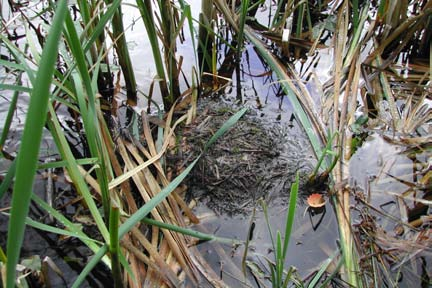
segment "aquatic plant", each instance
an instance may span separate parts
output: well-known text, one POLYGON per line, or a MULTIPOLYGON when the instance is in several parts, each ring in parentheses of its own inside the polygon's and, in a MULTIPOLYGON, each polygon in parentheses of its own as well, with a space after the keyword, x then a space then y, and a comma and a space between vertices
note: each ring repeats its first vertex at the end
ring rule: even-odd
POLYGON ((47 114, 47 103, 49 99, 49 91, 51 83, 51 78, 54 72, 54 66, 56 59, 53 55, 57 55, 59 42, 61 36, 63 24, 65 20, 68 11, 66 1, 60 1, 56 10, 56 14, 43 52, 41 56, 39 69, 36 75, 30 75, 35 84, 31 95, 28 114, 22 138, 20 150, 17 157, 16 174, 13 190, 17 192, 12 195, 11 216, 7 243, 6 266, 7 272, 5 282, 7 288, 11 288, 15 286, 15 273, 20 253, 20 249, 23 241, 25 225, 25 219, 28 214, 32 190, 34 175, 36 171, 43 126, 44 126, 47 114))
POLYGON ((273 237, 272 229, 270 226, 270 222, 268 216, 267 207, 263 201, 262 205, 272 244, 274 253, 274 262, 268 261, 268 265, 270 266, 271 276, 271 282, 273 287, 287 287, 291 280, 291 275, 295 269, 291 267, 285 272, 285 264, 291 233, 293 227, 297 202, 299 183, 299 176, 297 173, 295 182, 291 185, 289 205, 286 217, 283 241, 280 230, 276 232, 276 238, 273 237))

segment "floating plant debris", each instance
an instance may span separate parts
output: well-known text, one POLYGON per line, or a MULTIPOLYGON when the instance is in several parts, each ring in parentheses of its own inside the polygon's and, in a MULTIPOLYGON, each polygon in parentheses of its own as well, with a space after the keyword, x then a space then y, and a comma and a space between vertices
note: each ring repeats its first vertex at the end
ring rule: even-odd
POLYGON ((324 198, 321 194, 317 193, 313 193, 307 198, 307 202, 310 207, 314 208, 318 208, 323 207, 326 203, 325 199, 324 198))

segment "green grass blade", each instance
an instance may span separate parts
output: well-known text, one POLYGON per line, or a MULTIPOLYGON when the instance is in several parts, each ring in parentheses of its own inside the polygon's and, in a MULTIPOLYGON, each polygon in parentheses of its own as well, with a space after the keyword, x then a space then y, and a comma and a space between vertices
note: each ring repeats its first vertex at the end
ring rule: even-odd
POLYGON ((246 20, 248 10, 249 6, 249 0, 243 0, 245 1, 241 1, 240 16, 240 20, 238 33, 237 38, 237 56, 238 62, 241 58, 241 55, 243 46, 244 34, 244 28, 246 20))
POLYGON ((137 287, 138 285, 138 284, 135 276, 126 258, 122 252, 123 251, 119 250, 120 251, 119 256, 120 257, 119 259, 121 264, 125 269, 125 271, 129 274, 133 281, 136 285, 137 287))
POLYGON ((275 253, 276 255, 275 259, 276 265, 276 280, 277 278, 276 286, 279 287, 281 286, 283 274, 284 260, 282 248, 282 243, 281 234, 279 230, 277 231, 276 240, 276 249, 275 253))
MULTIPOLYGON (((65 167, 67 165, 67 161, 55 161, 53 162, 44 163, 39 165, 38 166, 39 171, 40 170, 44 169, 55 168, 65 167)), ((76 160, 76 164, 81 165, 94 165, 98 163, 99 159, 97 158, 84 158, 82 159, 78 159, 76 160)))
MULTIPOLYGON (((87 264, 78 276, 76 280, 74 282, 71 288, 77 288, 82 287, 82 285, 85 279, 92 270, 98 263, 105 255, 108 251, 108 245, 104 244, 106 245, 101 246, 92 258, 87 264)), ((130 268, 130 267, 125 258, 121 253, 120 256, 120 261, 125 268, 126 270, 131 276, 133 280, 136 280, 130 268)))
POLYGON ((8 170, 0 186, 0 199, 2 199, 2 198, 5 193, 9 188, 15 176, 16 169, 16 165, 17 159, 14 159, 14 160, 8 170))
MULTIPOLYGON (((103 244, 101 242, 82 235, 77 234, 76 232, 72 232, 68 230, 62 229, 45 224, 34 220, 28 217, 27 217, 25 221, 26 225, 30 226, 37 229, 47 232, 61 235, 75 237, 83 241, 91 241, 96 243, 103 244)), ((3 213, 3 214, 8 216, 11 214, 7 213, 3 213)))
POLYGON ((358 0, 352 0, 352 5, 353 17, 353 21, 354 31, 358 31, 357 30, 359 26, 359 5, 358 0))
POLYGON ((305 3, 301 3, 298 8, 297 11, 297 18, 296 33, 296 37, 301 38, 303 23, 304 16, 305 10, 305 3))
POLYGON ((290 85, 292 81, 288 76, 285 69, 275 58, 271 53, 249 29, 245 29, 245 36, 252 42, 259 53, 272 69, 280 81, 279 83, 293 106, 296 117, 301 124, 307 135, 316 155, 322 155, 321 146, 326 140, 320 138, 320 132, 315 129, 311 119, 316 116, 311 112, 306 113, 307 109, 311 109, 311 107, 306 107, 306 104, 303 105, 297 97, 290 85))
POLYGON ((294 223, 295 215, 297 200, 299 185, 299 175, 297 172, 295 183, 292 184, 290 194, 289 207, 287 215, 284 240, 283 254, 283 258, 285 259, 291 234, 292 228, 294 223))
MULTIPOLYGON (((82 230, 80 226, 72 222, 68 219, 62 214, 53 208, 49 205, 37 195, 33 193, 32 196, 32 200, 40 206, 44 210, 51 215, 69 231, 75 234, 73 235, 79 239, 95 253, 99 251, 100 247, 94 240, 90 241, 86 241, 87 237, 88 238, 92 239, 86 235, 82 230)), ((103 261, 109 268, 111 264, 107 257, 104 257, 103 261)))
POLYGON ((165 70, 162 57, 157 34, 156 29, 156 25, 153 18, 153 10, 151 0, 135 0, 138 7, 144 23, 152 49, 153 57, 159 81, 160 88, 162 95, 169 95, 168 88, 166 81, 166 77, 165 70))
MULTIPOLYGON (((194 27, 193 24, 193 19, 190 5, 185 2, 186 1, 180 0, 179 2, 183 11, 183 16, 187 18, 189 28, 191 39, 192 47, 194 52, 195 60, 196 61, 198 61, 197 50, 194 27)), ((198 63, 196 63, 197 68, 198 67, 198 63)))
POLYGON ((204 148, 204 151, 208 150, 208 149, 213 143, 227 132, 233 125, 237 123, 240 118, 245 114, 248 109, 246 106, 245 108, 243 108, 228 119, 222 126, 210 139, 207 143, 204 148))
POLYGON ((77 166, 77 163, 71 151, 61 127, 59 123, 52 105, 49 105, 51 116, 50 121, 48 121, 48 125, 61 155, 66 162, 67 163, 66 167, 70 176, 78 191, 82 195, 99 230, 106 242, 109 242, 109 234, 104 222, 91 193, 88 187, 77 166))
POLYGON ((82 287, 82 285, 86 277, 99 262, 101 258, 105 255, 108 250, 108 245, 105 244, 105 245, 100 248, 97 252, 87 264, 78 276, 74 283, 73 282, 72 288, 77 288, 82 287))
POLYGON ((15 270, 18 262, 25 229, 25 220, 28 213, 30 200, 32 192, 32 187, 36 170, 43 127, 47 116, 47 106, 54 68, 57 57, 58 47, 65 18, 68 12, 66 0, 60 0, 54 16, 53 23, 47 38, 46 44, 42 52, 41 62, 37 73, 35 85, 31 96, 19 152, 17 158, 16 180, 14 184, 12 200, 11 217, 9 224, 9 230, 7 244, 7 255, 8 259, 7 264, 6 287, 11 288, 15 286, 15 270))
POLYGON ((101 138, 100 128, 98 124, 97 112, 96 105, 97 105, 96 92, 97 88, 93 85, 87 65, 88 61, 83 50, 75 27, 70 15, 68 14, 66 18, 66 31, 65 35, 69 46, 76 61, 79 74, 72 74, 75 85, 75 89, 84 126, 87 137, 87 142, 92 156, 100 158, 100 167, 96 169, 97 179, 100 186, 102 198, 102 204, 107 222, 108 221, 110 208, 107 175, 105 162, 106 156, 105 156, 101 138))
POLYGON ((31 93, 32 91, 32 89, 31 88, 19 85, 9 84, 0 84, 0 90, 8 90, 18 92, 22 92, 31 93))
POLYGON ((25 52, 21 50, 10 41, 5 35, 1 34, 0 35, 0 39, 2 43, 9 51, 13 56, 16 62, 20 65, 19 69, 25 71, 28 78, 33 85, 35 84, 36 72, 32 69, 30 67, 27 63, 27 55, 25 55, 25 52))
POLYGON ((230 244, 235 243, 240 243, 240 241, 233 239, 221 237, 218 237, 211 234, 204 233, 186 228, 180 227, 176 225, 171 224, 162 222, 149 218, 145 217, 147 218, 142 219, 142 222, 147 224, 156 226, 160 228, 167 229, 173 231, 178 232, 182 234, 191 236, 197 238, 201 240, 211 241, 213 240, 218 242, 230 244))
MULTIPOLYGON (((318 287, 317 286, 318 282, 322 276, 329 266, 339 254, 339 251, 337 250, 327 259, 321 264, 321 268, 320 269, 310 282, 307 287, 310 288, 318 287)), ((323 287, 322 284, 321 287, 323 287)))
POLYGON ((92 31, 89 38, 85 43, 83 46, 84 48, 84 52, 87 52, 92 46, 96 40, 104 30, 109 21, 110 21, 120 5, 122 1, 120 0, 117 0, 113 1, 104 14, 102 14, 97 24, 92 31))
MULTIPOLYGON (((333 278, 337 277, 342 266, 344 262, 344 261, 343 257, 340 257, 337 265, 333 272, 326 278, 326 280, 321 283, 320 287, 323 288, 330 287, 328 286, 330 282, 333 278)), ((313 286, 309 285, 308 287, 312 288, 316 286, 313 286)), ((378 283, 378 281, 374 282, 377 283, 378 283)))
POLYGON ((263 212, 267 226, 269 233, 271 243, 273 247, 273 250, 276 251, 276 247, 274 239, 272 230, 270 224, 270 222, 268 214, 268 208, 264 200, 260 200, 261 207, 263 208, 263 212))
POLYGON ((26 67, 22 64, 5 60, 0 59, 0 66, 6 67, 11 70, 24 71, 22 72, 26 71, 26 67))
POLYGON ((113 277, 114 279, 115 287, 122 287, 122 280, 120 263, 119 258, 120 250, 118 232, 118 227, 120 215, 119 208, 117 207, 112 207, 111 209, 109 223, 110 240, 109 247, 109 251, 111 256, 112 270, 113 277))
MULTIPOLYGON (((136 105, 137 101, 137 90, 135 76, 126 40, 123 22, 121 4, 117 8, 117 9, 112 18, 112 30, 113 36, 115 43, 114 47, 118 56, 118 61, 122 71, 126 89, 128 102, 132 105, 136 105)), ((111 0, 105 0, 105 2, 111 2, 111 0)))

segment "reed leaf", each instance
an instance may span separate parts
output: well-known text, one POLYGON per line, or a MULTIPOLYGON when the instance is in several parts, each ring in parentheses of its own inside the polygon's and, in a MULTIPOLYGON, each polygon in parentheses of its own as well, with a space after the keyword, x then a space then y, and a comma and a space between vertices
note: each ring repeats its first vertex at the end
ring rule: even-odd
MULTIPOLYGON (((116 12, 120 6, 122 1, 120 0, 113 0, 106 10, 105 13, 101 13, 95 27, 91 29, 91 33, 89 33, 88 38, 86 38, 83 46, 83 50, 84 52, 88 52, 91 47, 92 47, 94 43, 100 36, 104 30, 106 26, 116 12)), ((86 28, 86 30, 91 28, 86 28)), ((85 1, 80 1, 83 2, 87 2, 85 1)))
POLYGON ((7 243, 7 262, 6 287, 11 288, 15 286, 15 269, 18 262, 25 229, 25 220, 28 213, 34 178, 36 170, 42 133, 47 115, 47 105, 50 93, 50 87, 54 70, 54 66, 58 49, 64 21, 68 12, 67 5, 67 1, 63 0, 58 2, 52 25, 42 54, 41 61, 37 74, 35 83, 30 100, 28 112, 21 141, 21 146, 17 157, 16 178, 13 189, 11 213, 7 243))
POLYGON ((81 287, 85 279, 88 275, 94 268, 99 262, 104 255, 105 255, 108 250, 108 245, 106 244, 99 249, 91 259, 80 273, 77 278, 74 282, 71 288, 77 288, 81 287))
POLYGON ((100 158, 100 167, 96 171, 98 181, 101 189, 102 197, 102 204, 104 211, 105 219, 109 220, 110 200, 108 188, 108 176, 107 172, 108 166, 105 161, 108 157, 103 147, 102 139, 97 114, 96 88, 90 76, 87 65, 87 59, 83 50, 76 30, 70 15, 67 15, 66 20, 66 36, 67 42, 74 56, 79 74, 72 74, 75 86, 75 90, 86 134, 90 136, 87 140, 89 147, 92 156, 100 158))
POLYGON ((112 272, 114 280, 114 286, 117 288, 124 286, 122 284, 121 270, 119 258, 120 250, 118 233, 119 221, 120 215, 118 207, 112 206, 110 214, 109 224, 110 240, 109 246, 109 250, 111 257, 112 268, 112 272))
MULTIPOLYGON (((195 36, 196 33, 194 29, 193 23, 193 19, 190 5, 186 2, 184 0, 180 0, 179 2, 181 6, 182 11, 183 11, 182 15, 182 19, 184 17, 187 19, 188 23, 189 30, 191 38, 192 48, 194 53, 195 59, 195 61, 198 61, 197 48, 195 36)), ((198 67, 200 63, 196 63, 196 67, 198 67)))
POLYGON ((319 124, 312 124, 320 122, 316 115, 311 110, 313 107, 306 102, 301 103, 300 101, 307 101, 294 93, 292 81, 285 71, 287 71, 264 46, 248 28, 245 32, 246 37, 254 44, 257 50, 276 74, 279 80, 279 83, 293 106, 296 117, 300 122, 307 135, 316 155, 322 155, 322 145, 326 142, 322 135, 322 130, 319 124))
POLYGON ((295 217, 295 213, 296 209, 297 201, 299 186, 299 173, 297 173, 296 176, 295 182, 292 184, 290 192, 290 197, 288 211, 285 223, 286 223, 285 231, 284 236, 283 257, 285 259, 288 250, 288 246, 295 217))
MULTIPOLYGON (((0 84, 0 90, 7 90, 17 92, 21 92, 30 93, 32 92, 32 88, 27 87, 19 85, 11 84, 0 84)), ((11 104, 13 104, 12 102, 11 104)))
POLYGON ((144 23, 151 46, 156 69, 160 88, 164 101, 165 106, 165 110, 169 109, 168 101, 166 98, 169 94, 168 87, 166 81, 166 77, 164 65, 162 56, 160 50, 157 33, 156 32, 156 25, 154 21, 153 14, 153 10, 151 0, 136 0, 137 5, 144 23))
POLYGON ((2 182, 0 186, 0 199, 2 199, 2 198, 11 185, 15 176, 17 159, 14 159, 9 167, 9 168, 5 176, 4 177, 2 182))
MULTIPOLYGON (((73 233, 75 238, 76 237, 79 239, 90 249, 95 253, 100 250, 100 246, 96 243, 104 244, 92 239, 83 232, 80 225, 72 222, 68 219, 62 214, 52 207, 33 192, 32 196, 32 200, 40 206, 44 210, 49 214, 55 219, 69 231, 73 233), (87 239, 91 239, 91 241, 87 241, 87 239)), ((101 260, 108 266, 106 267, 111 267, 111 263, 108 258, 109 257, 105 257, 101 260)))
MULTIPOLYGON (((312 288, 317 287, 318 283, 320 279, 328 268, 330 264, 334 261, 339 254, 339 251, 337 250, 327 259, 322 263, 320 268, 319 270, 312 279, 309 283, 307 287, 310 288, 312 288)), ((321 285, 319 287, 325 287, 327 286, 321 285)), ((343 262, 341 261, 339 261, 339 264, 343 262)))
POLYGON ((77 190, 83 197, 89 209, 92 216, 95 221, 99 231, 104 239, 106 243, 109 243, 109 235, 108 230, 104 223, 102 216, 99 211, 97 206, 93 199, 93 197, 85 181, 78 168, 77 162, 71 151, 68 143, 63 132, 59 123, 52 105, 49 106, 51 117, 48 122, 48 126, 52 132, 53 137, 56 144, 62 157, 67 163, 66 167, 70 177, 72 180, 77 190))
MULTIPOLYGON (((67 165, 67 161, 55 161, 51 162, 45 163, 38 165, 38 168, 39 170, 51 168, 57 168, 64 167, 67 165)), ((77 159, 76 162, 79 165, 94 165, 98 163, 99 159, 97 158, 85 158, 81 159, 77 159)))
POLYGON ((156 226, 160 228, 166 229, 177 232, 182 234, 191 236, 197 238, 201 240, 210 241, 215 241, 228 244, 240 244, 241 242, 237 240, 221 237, 206 233, 204 233, 190 229, 185 228, 175 225, 158 221, 150 218, 145 217, 147 218, 143 218, 141 222, 147 224, 156 226))
MULTIPOLYGON (((353 18, 353 26, 354 32, 355 34, 358 29, 359 25, 359 5, 358 0, 352 0, 352 4, 353 18)), ((369 6, 368 3, 363 7, 367 7, 369 6)))
MULTIPOLYGON (((14 91, 11 102, 10 102, 7 115, 5 121, 1 135, 0 142, 0 150, 2 154, 3 152, 3 147, 6 141, 10 128, 17 103, 19 91, 15 90, 14 91)), ((19 72, 15 82, 17 84, 12 86, 21 87, 22 72, 19 72)), ((0 85, 0 89, 3 89, 8 90, 10 89, 5 88, 1 83, 0 85)), ((30 90, 30 88, 28 92, 32 91, 30 90)))
POLYGON ((237 38, 237 61, 241 61, 241 55, 243 47, 244 35, 244 28, 248 11, 249 5, 249 0, 244 0, 246 1, 241 1, 240 13, 240 17, 238 33, 237 38))
POLYGON ((11 62, 7 61, 3 62, 4 63, 8 65, 11 65, 11 68, 16 67, 18 64, 19 70, 26 72, 26 76, 29 79, 33 86, 35 85, 36 73, 27 63, 28 59, 26 54, 25 56, 25 52, 21 50, 10 41, 5 35, 1 34, 0 35, 0 39, 2 43, 9 51, 12 55, 14 59, 17 63, 16 65, 13 64, 7 64, 11 62))
POLYGON ((204 148, 204 152, 206 152, 211 145, 218 139, 224 135, 235 123, 237 123, 240 118, 245 114, 248 109, 248 108, 245 107, 236 113, 225 122, 222 126, 210 139, 205 145, 204 148))
MULTIPOLYGON (((119 5, 112 18, 113 40, 115 46, 119 61, 123 74, 126 86, 127 98, 129 105, 134 106, 137 104, 137 90, 135 76, 127 45, 122 17, 123 17, 121 7, 121 5, 119 5)), ((113 0, 106 0, 106 3, 112 4, 113 0)))
MULTIPOLYGON (((99 241, 90 238, 82 235, 77 234, 76 232, 72 232, 68 230, 62 229, 45 224, 34 220, 28 217, 27 217, 25 221, 25 224, 34 228, 37 229, 47 232, 61 235, 66 236, 68 236, 80 239, 80 240, 88 242, 91 241, 100 244, 104 244, 99 241)), ((11 214, 5 213, 2 214, 9 216, 11 214)))

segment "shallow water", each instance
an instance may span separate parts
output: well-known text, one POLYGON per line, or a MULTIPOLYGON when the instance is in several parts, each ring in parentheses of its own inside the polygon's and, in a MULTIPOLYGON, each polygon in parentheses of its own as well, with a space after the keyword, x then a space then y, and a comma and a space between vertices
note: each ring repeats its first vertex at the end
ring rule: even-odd
POLYGON ((391 141, 393 135, 384 136, 376 132, 368 137, 365 142, 357 151, 350 162, 350 179, 351 187, 365 195, 367 201, 374 210, 360 210, 367 208, 357 201, 357 206, 359 210, 355 211, 354 225, 361 225, 361 211, 368 211, 363 215, 371 215, 380 226, 376 229, 384 229, 385 234, 378 234, 379 249, 392 249, 398 247, 397 262, 390 261, 389 271, 398 287, 426 287, 429 277, 432 273, 432 251, 426 242, 415 246, 416 241, 422 236, 400 224, 401 222, 410 223, 417 219, 430 215, 431 194, 427 190, 415 185, 421 181, 421 175, 430 168, 431 154, 430 150, 415 149, 414 152, 409 150, 405 144, 399 144, 391 141), (429 207, 418 202, 422 200, 429 201, 429 207))

